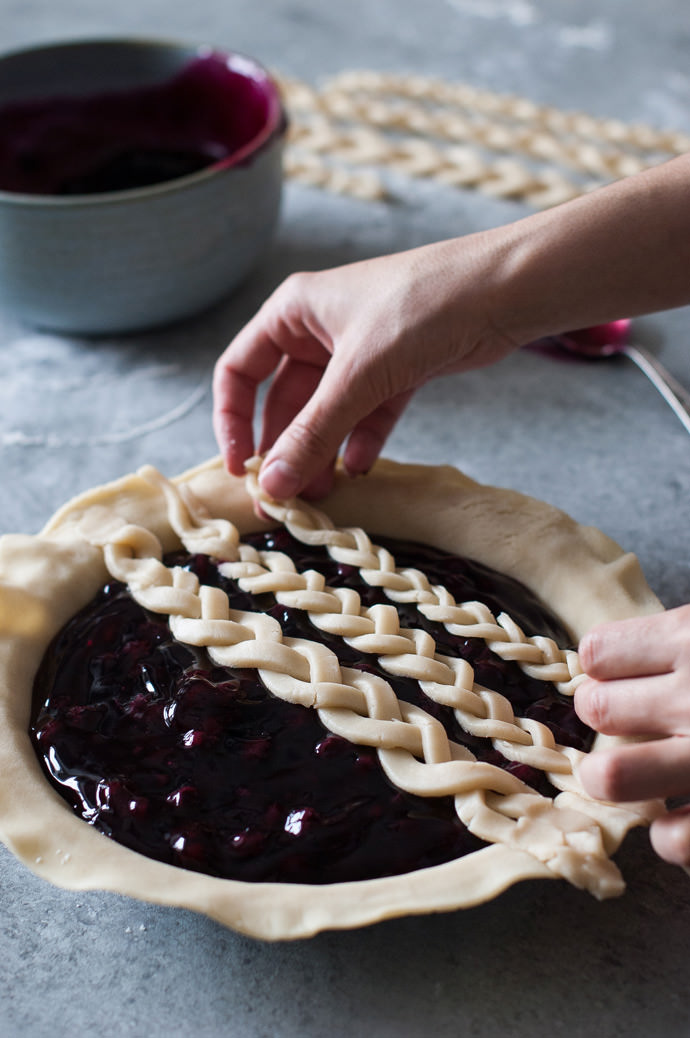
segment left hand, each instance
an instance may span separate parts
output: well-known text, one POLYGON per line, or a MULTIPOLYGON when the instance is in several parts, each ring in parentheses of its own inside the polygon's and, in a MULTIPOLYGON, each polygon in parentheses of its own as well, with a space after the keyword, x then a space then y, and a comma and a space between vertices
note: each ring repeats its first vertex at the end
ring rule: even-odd
MULTIPOLYGON (((661 798, 690 798, 690 604, 667 612, 602 625, 587 633, 579 647, 582 666, 589 679, 581 684, 575 694, 575 709, 582 720, 597 731, 609 735, 645 738, 641 741, 609 748, 590 754, 581 765, 578 773, 589 796, 608 801, 630 801, 661 798)), ((650 833, 652 844, 659 856, 672 863, 690 867, 690 803, 667 812, 653 822, 650 833)))

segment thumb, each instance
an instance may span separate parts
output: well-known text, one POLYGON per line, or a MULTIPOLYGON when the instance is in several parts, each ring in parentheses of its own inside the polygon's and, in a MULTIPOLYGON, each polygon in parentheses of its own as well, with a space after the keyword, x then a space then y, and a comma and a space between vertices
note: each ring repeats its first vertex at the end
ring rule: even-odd
POLYGON ((262 488, 273 497, 280 499, 294 496, 316 480, 332 462, 349 433, 377 404, 367 379, 354 377, 334 356, 326 368, 319 384, 310 399, 280 435, 264 460, 259 477, 262 488))

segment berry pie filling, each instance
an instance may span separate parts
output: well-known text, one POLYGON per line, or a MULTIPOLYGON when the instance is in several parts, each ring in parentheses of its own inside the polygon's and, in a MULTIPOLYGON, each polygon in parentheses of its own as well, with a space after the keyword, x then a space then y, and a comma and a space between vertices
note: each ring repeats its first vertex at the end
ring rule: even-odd
MULTIPOLYGON (((420 797, 396 788, 384 774, 374 748, 357 745, 325 729, 316 710, 280 700, 264 687, 257 670, 233 670, 215 665, 204 650, 174 641, 166 618, 141 607, 123 585, 113 580, 60 631, 44 656, 34 687, 33 744, 47 777, 79 816, 115 841, 156 860, 219 877, 241 880, 323 884, 400 874, 450 861, 485 846, 457 817, 452 797, 420 797)), ((271 594, 250 595, 218 570, 218 563, 208 556, 177 553, 164 561, 194 571, 202 583, 225 590, 231 609, 267 612, 279 622, 285 636, 320 641, 336 652, 343 666, 383 676, 401 701, 417 705, 441 722, 452 740, 467 747, 477 758, 507 770, 545 796, 556 794, 543 772, 505 759, 488 740, 469 735, 460 726, 452 709, 429 699, 414 679, 394 677, 376 659, 317 629, 304 611, 280 605, 271 594)), ((547 682, 527 676, 517 663, 497 657, 482 638, 460 638, 420 614, 413 604, 399 604, 400 627, 419 627, 431 633, 440 654, 465 658, 472 665, 476 681, 508 698, 516 715, 548 725, 558 744, 588 751, 594 734, 577 719, 570 700, 547 682)), ((570 639, 560 623, 522 584, 478 564, 423 545, 378 538, 402 567, 415 567, 461 602, 480 600, 496 613, 505 611, 525 630, 539 631, 564 646, 570 639)), ((318 569, 331 587, 356 588, 365 607, 389 602, 382 589, 365 584, 356 568, 334 562, 324 548, 305 546, 282 529, 243 538, 258 550, 288 553, 299 570, 318 569)))

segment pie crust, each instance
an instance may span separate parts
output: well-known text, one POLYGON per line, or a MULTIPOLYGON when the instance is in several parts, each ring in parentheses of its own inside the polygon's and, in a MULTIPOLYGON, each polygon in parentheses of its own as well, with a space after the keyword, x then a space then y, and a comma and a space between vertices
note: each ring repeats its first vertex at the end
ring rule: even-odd
POLYGON ((107 889, 147 901, 193 908, 237 930, 266 940, 305 937, 327 928, 351 928, 399 915, 456 909, 489 900, 517 881, 530 878, 565 878, 600 898, 622 893, 624 883, 611 857, 631 827, 648 822, 660 809, 658 802, 618 806, 586 798, 575 775, 581 752, 557 745, 546 726, 516 716, 505 698, 475 686, 470 665, 437 655, 430 637, 397 627, 389 609, 367 611, 351 596, 338 595, 313 573, 300 574, 285 556, 270 559, 238 541, 242 534, 281 522, 295 535, 359 567, 364 580, 384 586, 391 600, 415 601, 419 610, 459 632, 484 637, 491 648, 570 694, 581 677, 577 655, 474 604, 458 603, 415 571, 397 570, 389 553, 377 548, 362 530, 425 543, 485 564, 526 584, 557 614, 577 641, 593 624, 662 609, 645 581, 637 560, 596 529, 582 526, 552 506, 509 490, 482 486, 452 468, 403 465, 381 460, 368 476, 354 482, 340 474, 322 512, 295 500, 284 504, 268 500, 256 484, 257 460, 250 464, 246 482, 229 476, 216 458, 170 481, 149 467, 79 496, 60 509, 38 536, 6 535, 0 543, 0 839, 33 871, 65 889, 107 889), (453 795, 460 819, 490 845, 457 860, 398 876, 329 885, 251 883, 215 878, 148 859, 105 837, 76 816, 45 779, 28 736, 33 679, 50 639, 104 584, 110 575, 127 582, 134 597, 148 608, 168 615, 176 639, 205 647, 219 664, 255 667, 273 694, 317 708, 327 728, 356 742, 376 746, 383 769, 396 785, 422 795, 453 795), (248 590, 272 588, 281 602, 309 611, 311 620, 377 654, 387 670, 417 678, 428 696, 453 705, 464 728, 489 737, 505 755, 541 768, 561 792, 551 801, 500 769, 475 760, 424 713, 398 701, 384 680, 339 666, 334 653, 317 643, 283 638, 277 624, 260 613, 233 615, 221 590, 201 587, 193 574, 166 568, 160 556, 181 547, 231 560, 222 567, 248 590), (257 520, 253 498, 272 519, 257 520))

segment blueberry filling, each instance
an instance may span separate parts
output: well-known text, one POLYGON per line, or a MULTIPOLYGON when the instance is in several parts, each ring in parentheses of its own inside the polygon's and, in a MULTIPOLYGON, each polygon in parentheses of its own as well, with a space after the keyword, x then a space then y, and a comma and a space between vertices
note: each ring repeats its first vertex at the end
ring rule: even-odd
MULTIPOLYGON (((35 682, 32 740, 47 777, 78 815, 113 839, 152 858, 215 876, 251 881, 329 883, 399 874, 458 858, 484 845, 456 817, 452 798, 419 798, 394 788, 383 774, 374 750, 352 744, 324 729, 315 710, 283 702, 265 690, 255 671, 217 668, 203 651, 173 641, 165 618, 139 607, 122 585, 113 581, 64 627, 47 650, 35 682)), ((457 639, 407 605, 398 607, 403 626, 422 626, 433 634, 440 653, 468 658, 479 682, 508 697, 519 715, 536 718, 550 726, 558 742, 587 750, 592 733, 579 722, 570 703, 549 684, 527 677, 516 664, 502 661, 480 639, 457 639)), ((458 601, 481 599, 496 613, 506 609, 525 631, 548 634, 564 646, 569 639, 558 620, 523 586, 478 564, 423 546, 377 538, 394 553, 399 566, 417 566, 435 583, 444 583, 458 601)), ((427 699, 415 681, 389 676, 372 656, 362 656, 338 639, 337 650, 342 664, 384 675, 401 699, 419 705, 442 721, 451 738, 468 746, 476 756, 509 770, 547 796, 554 792, 541 772, 507 761, 487 741, 466 735, 451 710, 427 699)), ((335 641, 314 628, 305 613, 280 606, 271 595, 251 596, 220 574, 212 558, 177 554, 165 561, 193 569, 203 583, 223 587, 233 608, 268 611, 280 622, 286 635, 323 641, 335 650, 335 641)), ((388 601, 380 590, 363 585, 357 570, 334 563, 323 549, 306 548, 282 530, 245 538, 259 548, 289 552, 299 569, 319 568, 331 586, 356 586, 366 606, 388 601)))

